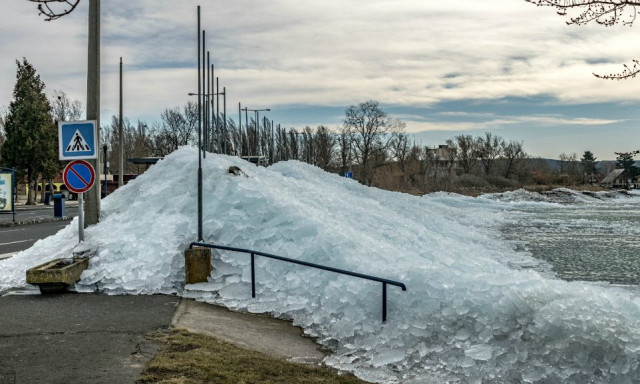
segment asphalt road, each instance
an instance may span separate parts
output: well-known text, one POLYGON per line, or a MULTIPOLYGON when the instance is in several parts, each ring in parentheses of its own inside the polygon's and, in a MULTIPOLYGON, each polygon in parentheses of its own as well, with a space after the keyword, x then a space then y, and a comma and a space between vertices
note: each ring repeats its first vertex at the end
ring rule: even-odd
POLYGON ((71 223, 67 221, 36 224, 5 227, 0 227, 0 259, 6 258, 16 252, 30 248, 37 240, 45 238, 54 234, 71 223))
MULTIPOLYGON (((54 218, 54 210, 53 205, 47 206, 40 205, 36 206, 20 206, 16 207, 15 222, 29 222, 38 221, 44 219, 50 219, 54 218)), ((65 206, 65 215, 68 217, 73 217, 77 216, 77 203, 75 204, 69 204, 65 206)), ((0 224, 11 223, 13 220, 13 214, 0 214, 0 224)))
POLYGON ((147 362, 157 351, 156 346, 145 339, 144 334, 157 329, 168 329, 181 298, 174 296, 112 296, 89 294, 64 294, 60 295, 12 295, 0 297, 0 380, 0 384, 30 384, 34 383, 51 384, 107 384, 134 383, 147 362))

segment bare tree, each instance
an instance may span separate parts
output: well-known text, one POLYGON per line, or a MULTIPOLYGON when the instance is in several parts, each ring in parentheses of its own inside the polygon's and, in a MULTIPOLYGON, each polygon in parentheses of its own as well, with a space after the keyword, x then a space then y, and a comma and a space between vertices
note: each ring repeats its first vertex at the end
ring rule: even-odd
POLYGON ((477 140, 477 155, 484 169, 484 173, 487 177, 491 174, 495 160, 501 156, 504 140, 498 136, 493 135, 491 132, 486 132, 484 137, 480 136, 477 140))
POLYGON ((47 21, 51 21, 59 18, 69 14, 77 7, 81 0, 28 0, 38 4, 38 9, 40 12, 40 14, 45 16, 47 21))
POLYGON ((332 134, 327 127, 321 125, 316 128, 316 131, 314 136, 315 146, 315 162, 320 168, 327 169, 330 165, 334 156, 335 140, 332 136, 332 134))
POLYGON ((518 168, 526 158, 527 156, 523 149, 523 142, 513 141, 508 142, 504 141, 502 143, 502 152, 504 159, 504 178, 510 178, 514 170, 518 168))
POLYGON ((457 157, 456 158, 459 165, 462 169, 464 173, 470 173, 474 167, 477 162, 478 158, 477 142, 476 142, 471 135, 459 135, 454 138, 455 144, 457 157))
POLYGON ((398 134, 404 130, 405 124, 398 120, 391 119, 379 106, 377 101, 370 100, 356 105, 352 105, 347 108, 345 112, 344 126, 348 131, 351 136, 354 153, 360 167, 360 179, 364 184, 371 185, 376 168, 384 164, 387 158, 387 152, 391 144, 398 134))
POLYGON ((82 108, 82 103, 78 100, 70 100, 64 91, 54 90, 51 96, 49 97, 52 108, 51 112, 53 120, 57 122, 62 121, 75 121, 80 120, 83 111, 82 108))
MULTIPOLYGON (((636 19, 638 12, 636 7, 640 6, 640 0, 524 0, 539 6, 548 6, 556 8, 559 15, 566 16, 571 10, 577 13, 573 16, 569 16, 568 24, 583 25, 593 22, 606 26, 611 26, 619 24, 631 26, 636 19)), ((624 69, 620 72, 607 75, 594 74, 597 78, 616 80, 626 79, 635 77, 640 71, 640 62, 637 60, 633 60, 633 66, 630 67, 623 63, 624 69)))

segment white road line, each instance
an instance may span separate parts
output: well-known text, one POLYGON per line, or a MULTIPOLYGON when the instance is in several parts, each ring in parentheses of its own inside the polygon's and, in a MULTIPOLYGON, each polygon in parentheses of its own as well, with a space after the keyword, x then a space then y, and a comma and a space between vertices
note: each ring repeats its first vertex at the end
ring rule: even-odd
POLYGON ((13 229, 9 230, 0 230, 0 232, 5 233, 10 232, 21 231, 25 231, 25 229, 13 229))
POLYGON ((5 243, 0 243, 0 246, 5 245, 15 244, 27 242, 35 240, 36 239, 29 239, 25 240, 17 241, 5 243))
POLYGON ((0 260, 2 260, 10 258, 17 253, 16 251, 16 253, 12 253, 0 254, 0 260))

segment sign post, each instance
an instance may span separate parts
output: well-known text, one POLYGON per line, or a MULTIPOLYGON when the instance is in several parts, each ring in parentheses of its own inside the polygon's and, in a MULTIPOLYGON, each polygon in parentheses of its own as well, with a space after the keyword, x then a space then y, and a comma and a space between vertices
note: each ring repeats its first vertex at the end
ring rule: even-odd
POLYGON ((59 142, 59 160, 73 160, 65 169, 63 174, 64 182, 69 190, 78 194, 79 210, 78 214, 79 220, 79 237, 80 241, 84 241, 84 192, 90 190, 95 180, 95 170, 91 164, 82 160, 87 159, 97 159, 98 151, 97 147, 98 141, 97 122, 94 120, 85 121, 59 122, 58 138, 59 142))
POLYGON ((14 199, 15 195, 15 169, 5 168, 0 168, 0 213, 11 213, 13 216, 13 220, 15 223, 15 203, 14 199))
POLYGON ((63 172, 63 179, 65 184, 70 191, 78 194, 79 209, 78 213, 79 221, 79 240, 81 243, 84 239, 84 192, 85 192, 91 189, 95 181, 95 171, 90 163, 82 160, 76 160, 69 163, 65 168, 63 172))

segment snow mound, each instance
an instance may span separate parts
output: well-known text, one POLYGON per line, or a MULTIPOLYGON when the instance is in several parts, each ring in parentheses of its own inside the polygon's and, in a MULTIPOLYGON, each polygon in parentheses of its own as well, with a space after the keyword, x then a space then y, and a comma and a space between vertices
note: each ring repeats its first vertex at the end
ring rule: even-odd
MULTIPOLYGON (((234 157, 210 155, 203 162, 204 237, 207 242, 261 251, 400 281, 407 285, 408 292, 388 286, 388 321, 381 323, 381 284, 256 257, 257 299, 251 299, 248 255, 217 251, 210 282, 183 287, 184 266, 183 251, 197 236, 196 189, 197 149, 182 148, 103 201, 103 215, 99 224, 85 230, 86 242, 100 250, 75 288, 80 291, 97 291, 115 294, 176 293, 242 310, 290 318, 334 352, 324 362, 339 369, 352 371, 365 380, 378 382, 563 383, 637 382, 640 377, 640 300, 636 291, 603 285, 555 280, 528 269, 514 269, 511 262, 535 261, 526 254, 514 251, 513 244, 500 239, 498 227, 508 219, 504 202, 442 194, 418 197, 370 188, 294 160, 261 169, 234 157), (228 174, 229 166, 239 166, 247 177, 228 174)), ((0 263, 0 289, 24 285, 24 270, 58 255, 67 256, 75 244, 75 222, 58 234, 38 242, 30 249, 0 263)))

